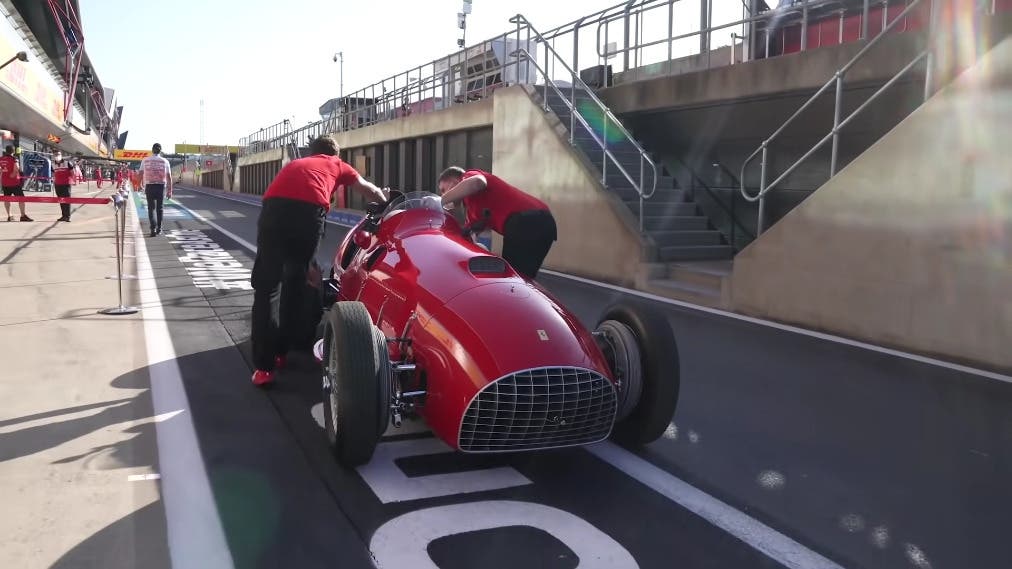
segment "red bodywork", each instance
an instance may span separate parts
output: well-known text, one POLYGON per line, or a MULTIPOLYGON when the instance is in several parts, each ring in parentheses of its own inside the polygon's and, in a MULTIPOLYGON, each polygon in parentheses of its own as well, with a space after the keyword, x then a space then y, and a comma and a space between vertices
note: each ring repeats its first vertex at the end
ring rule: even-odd
POLYGON ((416 409, 437 435, 456 449, 463 415, 478 392, 495 380, 522 370, 561 367, 582 368, 604 376, 610 384, 613 379, 607 363, 589 331, 543 288, 520 277, 504 262, 505 273, 474 275, 469 269, 469 259, 493 255, 464 237, 459 223, 450 214, 432 209, 411 209, 387 213, 374 235, 363 228, 364 221, 350 231, 335 255, 334 270, 341 287, 338 300, 358 300, 366 306, 374 322, 388 338, 410 338, 405 354, 395 342, 389 343, 391 361, 405 360, 417 364, 416 385, 404 387, 427 390, 424 404, 416 409), (345 254, 357 245, 358 249, 349 260, 345 254))

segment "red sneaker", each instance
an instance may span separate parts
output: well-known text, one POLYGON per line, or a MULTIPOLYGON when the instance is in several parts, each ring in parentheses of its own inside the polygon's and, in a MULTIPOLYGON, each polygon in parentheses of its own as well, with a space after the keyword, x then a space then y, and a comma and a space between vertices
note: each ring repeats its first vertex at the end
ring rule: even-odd
POLYGON ((257 369, 254 373, 252 377, 252 383, 257 386, 262 386, 267 385, 273 383, 274 379, 274 372, 261 370, 257 369))
POLYGON ((281 370, 286 366, 287 360, 286 356, 276 356, 274 361, 275 363, 275 370, 281 370))

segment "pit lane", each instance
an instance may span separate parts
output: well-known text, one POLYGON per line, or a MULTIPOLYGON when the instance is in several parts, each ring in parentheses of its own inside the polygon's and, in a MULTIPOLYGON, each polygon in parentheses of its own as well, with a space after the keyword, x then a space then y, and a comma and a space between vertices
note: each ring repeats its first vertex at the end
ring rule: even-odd
MULTIPOLYGON (((953 382, 980 382, 982 406, 1008 405, 1009 394, 992 382, 958 372, 670 305, 659 305, 674 325, 682 357, 683 395, 674 421, 664 439, 632 454, 615 446, 616 455, 580 449, 506 457, 478 457, 445 452, 426 432, 391 431, 371 465, 357 471, 342 470, 330 457, 313 409, 320 403, 319 372, 309 357, 296 358, 272 391, 261 392, 249 386, 248 322, 252 293, 240 289, 196 288, 178 257, 186 253, 170 240, 175 231, 197 231, 250 269, 258 206, 182 189, 166 207, 165 236, 147 240, 166 314, 186 315, 169 321, 201 445, 236 566, 369 566, 369 545, 380 561, 394 559, 393 567, 430 558, 440 567, 589 566, 595 555, 611 559, 600 566, 629 566, 627 555, 640 567, 935 567, 964 565, 970 557, 989 567, 1008 558, 998 533, 1012 510, 994 463, 969 461, 941 397, 953 382), (420 541, 424 557, 403 557, 413 537, 408 524, 443 529, 420 541), (558 538, 567 522, 600 547, 589 552, 558 538), (783 543, 762 547, 778 535, 794 543, 796 558, 784 554, 783 543), (939 453, 961 462, 962 469, 938 469, 939 453), (482 527, 511 507, 523 525, 503 513, 500 529, 482 527), (936 490, 954 485, 965 490, 946 497, 936 490), (898 399, 911 402, 908 408, 885 405, 898 399), (730 511, 713 513, 714 504, 725 504, 730 511), (486 504, 479 512, 468 511, 468 504, 486 504), (937 444, 930 448, 920 443, 926 435, 937 444), (978 508, 967 512, 967 499, 978 508)), ((600 310, 626 293, 546 275, 542 280, 585 322, 594 322, 600 310)), ((330 223, 318 258, 325 268, 345 229, 330 223)), ((977 447, 1000 449, 1001 440, 981 440, 977 447)))

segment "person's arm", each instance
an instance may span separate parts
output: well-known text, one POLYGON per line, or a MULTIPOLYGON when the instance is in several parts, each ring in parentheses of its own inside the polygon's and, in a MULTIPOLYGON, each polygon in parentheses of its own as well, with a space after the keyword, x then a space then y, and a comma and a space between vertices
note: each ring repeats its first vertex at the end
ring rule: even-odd
POLYGON ((378 187, 365 179, 359 175, 356 181, 348 185, 367 198, 369 198, 378 203, 383 203, 387 201, 387 196, 388 194, 378 187))
POLYGON ((442 199, 444 206, 455 203, 469 196, 484 190, 487 188, 487 179, 482 175, 479 174, 463 180, 443 194, 442 199))

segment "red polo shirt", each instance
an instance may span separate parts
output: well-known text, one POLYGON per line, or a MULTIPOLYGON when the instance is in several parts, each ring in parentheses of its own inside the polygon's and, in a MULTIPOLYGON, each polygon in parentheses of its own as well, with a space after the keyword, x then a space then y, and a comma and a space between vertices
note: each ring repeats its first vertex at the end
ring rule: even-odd
POLYGON ((332 195, 338 185, 348 186, 357 183, 360 173, 336 156, 318 154, 292 161, 282 168, 270 185, 264 195, 264 199, 271 198, 286 198, 308 202, 321 206, 329 211, 332 195))
POLYGON ((534 210, 549 210, 548 206, 536 198, 522 191, 490 173, 479 170, 467 170, 461 179, 466 179, 479 175, 484 176, 487 182, 487 187, 483 190, 467 197, 462 200, 466 210, 467 223, 471 223, 482 218, 484 209, 490 210, 490 218, 488 228, 502 235, 504 225, 509 216, 515 213, 534 210))
POLYGON ((4 154, 0 159, 0 184, 4 187, 17 187, 21 182, 19 174, 17 170, 17 162, 14 156, 4 154))
POLYGON ((54 166, 53 175, 54 185, 65 186, 70 186, 74 173, 73 169, 66 161, 62 166, 58 165, 54 166))

